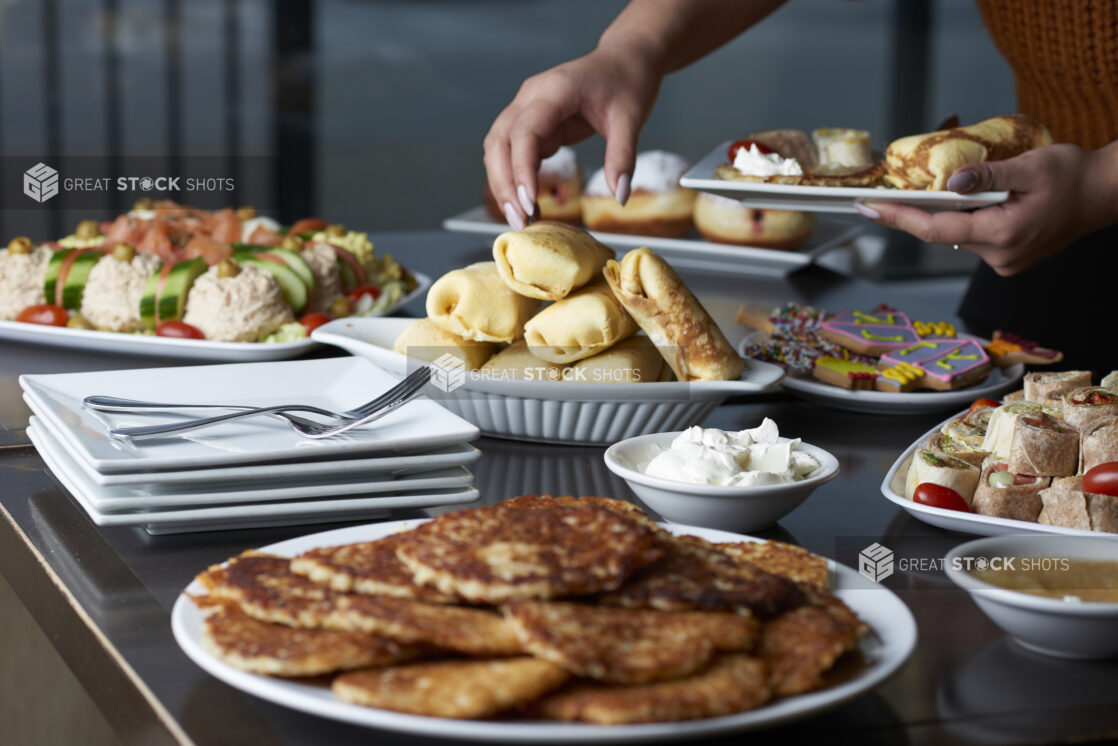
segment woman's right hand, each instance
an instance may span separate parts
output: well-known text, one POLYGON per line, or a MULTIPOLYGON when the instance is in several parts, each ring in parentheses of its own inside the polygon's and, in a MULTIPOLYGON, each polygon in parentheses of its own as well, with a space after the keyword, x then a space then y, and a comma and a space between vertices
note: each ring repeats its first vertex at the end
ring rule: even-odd
POLYGON ((535 75, 524 82, 512 102, 498 115, 484 141, 484 161, 490 188, 511 227, 517 231, 536 217, 537 177, 540 161, 564 145, 578 142, 596 132, 607 140, 604 167, 607 183, 620 204, 628 200, 639 132, 653 108, 663 76, 653 54, 643 54, 632 46, 600 47, 587 55, 535 75))

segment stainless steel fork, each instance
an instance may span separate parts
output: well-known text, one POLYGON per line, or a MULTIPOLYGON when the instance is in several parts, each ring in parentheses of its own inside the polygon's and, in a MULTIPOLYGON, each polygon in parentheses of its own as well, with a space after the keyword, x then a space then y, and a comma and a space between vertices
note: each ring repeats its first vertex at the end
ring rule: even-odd
MULTIPOLYGON (((338 413, 309 405, 296 404, 249 408, 223 415, 168 424, 113 429, 111 435, 132 440, 136 440, 182 433, 247 417, 269 414, 283 417, 296 432, 308 438, 321 438, 340 433, 378 419, 417 395, 430 379, 432 370, 426 366, 415 371, 394 387, 375 399, 358 407, 338 413), (326 425, 289 414, 293 411, 313 413, 341 420, 337 425, 326 425)), ((86 398, 85 403, 93 408, 105 411, 119 411, 152 408, 162 409, 199 407, 195 405, 170 405, 97 396, 86 398)))

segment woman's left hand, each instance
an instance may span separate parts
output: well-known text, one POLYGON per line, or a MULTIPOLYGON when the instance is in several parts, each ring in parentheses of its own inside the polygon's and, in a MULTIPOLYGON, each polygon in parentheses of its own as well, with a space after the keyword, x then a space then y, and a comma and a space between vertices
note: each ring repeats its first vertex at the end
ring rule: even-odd
POLYGON ((1118 187, 1115 176, 1117 142, 1094 152, 1070 144, 1057 144, 1034 149, 1011 159, 963 166, 947 181, 947 188, 960 194, 988 191, 1011 191, 1009 201, 971 212, 948 212, 930 213, 912 206, 873 200, 855 206, 859 213, 879 224, 903 230, 926 242, 955 245, 978 254, 999 276, 1013 275, 1060 251, 1078 238, 1117 221, 1118 187))

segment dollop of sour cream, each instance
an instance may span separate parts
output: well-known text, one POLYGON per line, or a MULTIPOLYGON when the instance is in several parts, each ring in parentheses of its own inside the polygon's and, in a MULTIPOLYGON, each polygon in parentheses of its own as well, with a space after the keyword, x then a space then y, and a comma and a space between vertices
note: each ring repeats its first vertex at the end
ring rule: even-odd
POLYGON ((745 175, 762 177, 777 176, 796 176, 804 174, 802 168, 795 158, 784 158, 777 153, 762 154, 755 144, 751 144, 748 149, 742 148, 738 149, 732 166, 745 175))
POLYGON ((735 432, 691 427, 678 436, 666 450, 657 445, 651 459, 641 470, 646 474, 668 480, 707 485, 744 486, 782 484, 801 480, 821 466, 810 454, 795 450, 801 443, 800 438, 780 442, 778 428, 773 420, 765 418, 759 427, 735 432))

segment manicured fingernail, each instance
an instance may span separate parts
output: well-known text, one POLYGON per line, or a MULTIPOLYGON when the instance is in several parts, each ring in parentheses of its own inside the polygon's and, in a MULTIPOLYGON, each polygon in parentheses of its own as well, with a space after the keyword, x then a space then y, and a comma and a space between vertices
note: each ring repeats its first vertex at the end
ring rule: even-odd
POLYGON ((974 191, 978 186, 978 179, 977 175, 973 170, 956 171, 948 180, 946 184, 947 189, 956 193, 963 194, 974 191))
POLYGON ((522 185, 517 185, 517 193, 520 204, 524 210, 525 214, 530 216, 533 214, 535 207, 534 201, 529 194, 526 188, 522 185))
POLYGON ((862 216, 872 220, 876 220, 881 218, 880 213, 860 200, 854 201, 854 209, 862 216))
POLYGON ((524 220, 510 202, 504 202, 503 209, 507 222, 515 231, 523 230, 525 226, 524 220))
POLYGON ((616 184, 615 196, 618 202, 623 206, 627 203, 630 195, 630 176, 627 174, 621 174, 618 178, 616 184))

